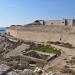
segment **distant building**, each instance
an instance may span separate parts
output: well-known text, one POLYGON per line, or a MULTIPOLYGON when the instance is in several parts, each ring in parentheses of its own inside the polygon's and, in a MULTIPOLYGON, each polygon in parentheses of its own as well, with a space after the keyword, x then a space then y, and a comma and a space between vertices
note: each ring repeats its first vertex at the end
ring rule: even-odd
POLYGON ((44 25, 65 25, 63 26, 68 25, 72 26, 75 25, 75 19, 63 19, 61 20, 46 20, 48 21, 41 20, 37 20, 34 22, 38 22, 37 21, 41 24, 44 25))

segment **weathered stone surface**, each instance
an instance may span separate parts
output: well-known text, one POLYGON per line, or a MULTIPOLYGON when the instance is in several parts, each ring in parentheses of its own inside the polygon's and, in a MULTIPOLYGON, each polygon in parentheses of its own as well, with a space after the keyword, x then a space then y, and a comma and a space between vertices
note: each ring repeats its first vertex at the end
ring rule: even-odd
POLYGON ((12 72, 8 72, 7 75, 21 75, 19 74, 14 71, 10 71, 12 72))
POLYGON ((67 42, 74 45, 75 47, 75 26, 73 25, 71 25, 73 21, 74 20, 67 20, 69 25, 66 26, 65 24, 65 20, 63 21, 64 20, 59 21, 55 20, 57 21, 49 21, 51 20, 47 21, 45 25, 38 25, 40 24, 36 25, 32 24, 33 25, 27 25, 18 27, 14 26, 13 27, 9 27, 7 30, 10 34, 11 35, 16 38, 21 39, 25 41, 31 41, 35 42, 33 41, 39 42, 43 42, 54 41, 54 42, 58 41, 67 43, 67 42))
POLYGON ((4 64, 0 65, 0 75, 6 74, 8 72, 12 70, 10 67, 4 64))
POLYGON ((29 69, 24 69, 23 72, 24 75, 34 75, 33 71, 29 69))
POLYGON ((22 55, 22 51, 29 48, 29 45, 25 44, 23 44, 19 46, 13 50, 3 56, 6 58, 10 58, 9 57, 22 55))

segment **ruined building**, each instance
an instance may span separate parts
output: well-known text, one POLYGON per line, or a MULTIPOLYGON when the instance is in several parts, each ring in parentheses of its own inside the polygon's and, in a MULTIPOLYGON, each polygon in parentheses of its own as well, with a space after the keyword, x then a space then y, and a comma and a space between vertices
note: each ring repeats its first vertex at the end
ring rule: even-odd
POLYGON ((75 45, 75 19, 65 19, 61 20, 46 20, 48 21, 41 20, 37 20, 32 23, 26 25, 20 26, 22 25, 13 25, 7 28, 7 32, 14 37, 17 38, 21 39, 25 41, 41 42, 45 42, 52 41, 56 42, 57 41, 69 43, 75 45))

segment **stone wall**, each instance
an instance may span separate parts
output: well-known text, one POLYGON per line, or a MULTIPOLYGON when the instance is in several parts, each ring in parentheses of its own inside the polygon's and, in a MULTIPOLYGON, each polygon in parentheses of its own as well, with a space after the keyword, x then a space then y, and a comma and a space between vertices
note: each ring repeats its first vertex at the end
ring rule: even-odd
POLYGON ((75 39, 75 35, 74 34, 66 33, 56 33, 52 32, 54 33, 50 32, 44 32, 30 31, 18 31, 18 36, 16 36, 17 38, 29 41, 40 42, 44 42, 53 41, 54 42, 59 41, 67 43, 67 42, 72 44, 73 42, 75 45, 74 41, 75 41, 74 37, 75 39))
MULTIPOLYGON (((12 26, 14 27, 9 27, 7 30, 8 33, 9 31, 10 35, 12 35, 14 37, 27 41, 42 42, 52 41, 56 42, 54 41, 59 41, 73 44, 74 46, 75 44, 75 26, 73 26, 71 25, 72 21, 73 20, 67 20, 67 21, 69 25, 64 26, 64 23, 63 24, 63 25, 48 25, 48 23, 47 21, 47 25, 31 25, 27 26, 29 25, 25 26, 23 26, 17 27, 19 26, 16 27, 12 26)), ((60 23, 63 22, 65 21, 64 20, 60 20, 60 23)), ((59 23, 58 21, 57 23, 59 23)))
POLYGON ((67 25, 69 26, 72 26, 73 24, 73 20, 69 19, 65 21, 67 21, 67 25))
POLYGON ((49 20, 45 21, 45 25, 54 25, 65 26, 66 25, 71 26, 75 25, 75 20, 73 19, 64 19, 62 20, 49 20))
POLYGON ((54 41, 54 42, 58 41, 72 44, 75 46, 75 34, 73 29, 73 32, 66 33, 66 32, 59 33, 55 32, 46 32, 42 31, 44 32, 38 31, 40 32, 36 31, 22 30, 10 30, 9 28, 10 35, 14 36, 15 37, 23 40, 26 41, 40 42, 54 41))
POLYGON ((15 29, 7 29, 6 32, 10 35, 14 37, 17 37, 18 36, 17 32, 19 32, 15 29))
POLYGON ((65 27, 65 20, 47 20, 49 21, 45 21, 45 25, 64 25, 65 27))
POLYGON ((56 33, 44 32, 31 31, 18 31, 18 37, 21 39, 31 41, 43 42, 47 42, 48 40, 55 41, 59 41, 60 37, 60 35, 56 33))

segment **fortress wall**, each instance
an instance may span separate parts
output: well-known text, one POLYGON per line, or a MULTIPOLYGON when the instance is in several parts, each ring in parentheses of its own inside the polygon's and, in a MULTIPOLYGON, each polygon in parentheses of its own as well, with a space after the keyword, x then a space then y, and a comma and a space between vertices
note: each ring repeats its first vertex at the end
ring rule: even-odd
MULTIPOLYGON (((70 41, 72 37, 73 39, 75 37, 73 34, 73 36, 69 36, 71 35, 66 33, 61 33, 49 32, 45 32, 31 31, 18 31, 18 38, 21 39, 30 41, 43 42, 53 41, 54 42, 59 41, 67 43, 68 42, 72 44, 72 41, 70 41)), ((74 41, 75 40, 73 40, 73 41, 74 41)))
POLYGON ((50 32, 46 32, 42 31, 44 32, 40 31, 31 31, 23 30, 25 31, 21 30, 13 30, 9 29, 10 35, 12 35, 12 36, 23 40, 26 41, 40 42, 44 42, 51 41, 55 42, 58 41, 72 44, 75 46, 75 34, 73 33, 64 33, 50 32))
POLYGON ((15 29, 7 29, 7 31, 6 32, 14 37, 17 37, 18 36, 17 32, 19 32, 15 29))
POLYGON ((19 30, 18 35, 18 37, 21 39, 30 41, 43 42, 54 41, 52 42, 60 41, 61 42, 73 44, 75 47, 75 34, 63 33, 54 33, 48 32, 44 32, 30 31, 22 31, 20 32, 19 30))
POLYGON ((66 41, 69 43, 74 45, 75 47, 75 34, 69 34, 68 39, 66 41))
POLYGON ((59 41, 60 39, 60 35, 57 33, 44 32, 32 31, 18 31, 18 38, 25 40, 32 41, 42 42, 53 41, 59 41))
POLYGON ((69 19, 67 19, 67 25, 70 26, 68 25, 72 26, 73 24, 73 20, 69 19))
POLYGON ((71 27, 73 26, 70 27, 71 31, 69 32, 74 33, 75 33, 75 26, 71 27))
POLYGON ((45 25, 64 25, 65 27, 65 20, 47 20, 49 21, 45 21, 45 25))
POLYGON ((61 35, 60 33, 61 41, 61 42, 68 43, 73 44, 71 45, 75 46, 75 34, 69 33, 62 33, 61 35))

